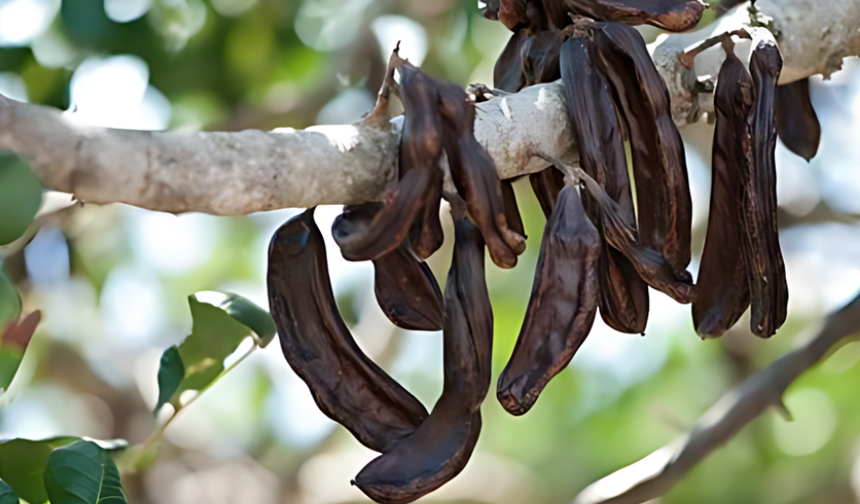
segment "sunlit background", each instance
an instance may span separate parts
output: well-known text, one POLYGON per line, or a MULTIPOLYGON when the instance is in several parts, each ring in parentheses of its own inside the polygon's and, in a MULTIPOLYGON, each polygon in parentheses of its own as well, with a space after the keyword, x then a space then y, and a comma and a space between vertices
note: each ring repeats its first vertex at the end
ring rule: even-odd
MULTIPOLYGON (((473 1, 435 0, 0 0, 0 93, 15 99, 58 107, 80 123, 129 129, 230 130, 351 122, 371 109, 389 51, 401 40, 402 53, 429 73, 458 83, 492 82, 492 66, 510 34, 500 23, 482 19, 473 1)), ((466 471, 425 501, 540 504, 569 502, 587 484, 646 455, 685 432, 718 397, 792 347, 812 323, 854 296, 860 285, 860 65, 855 58, 829 80, 813 79, 810 94, 823 128, 819 155, 809 163, 777 146, 781 238, 790 289, 789 320, 772 340, 762 341, 749 334, 747 316, 722 339, 701 342, 692 329, 690 309, 653 290, 646 337, 615 333, 599 320, 570 367, 552 381, 528 415, 512 418, 490 395, 483 408, 485 427, 466 471)), ((120 205, 70 205, 69 195, 47 195, 37 224, 41 227, 26 247, 0 247, 2 266, 24 296, 26 312, 41 308, 45 314, 22 369, 0 405, 0 438, 41 438, 61 434, 143 441, 158 423, 151 413, 157 399, 156 373, 162 351, 191 333, 187 295, 207 288, 235 292, 265 306, 266 247, 272 232, 298 208, 231 218, 199 214, 171 215, 120 205)), ((307 389, 286 364, 277 343, 247 359, 170 425, 158 461, 146 471, 123 478, 130 502, 168 504, 277 503, 332 504, 367 500, 349 481, 375 455, 318 411, 307 389)), ((770 411, 699 466, 661 501, 668 503, 860 503, 860 341, 846 345, 791 386, 785 399, 794 422, 770 411)), ((375 303, 371 264, 345 262, 328 236, 329 267, 339 307, 362 348, 429 407, 442 387, 442 334, 401 331, 390 324, 375 303)), ((488 261, 488 279, 495 310, 494 378, 510 356, 528 300, 544 219, 526 179, 514 184, 530 240, 516 269, 502 272, 488 261)), ((699 254, 705 233, 709 193, 711 125, 683 127, 694 208, 694 252, 699 254)), ((440 282, 445 280, 451 241, 429 261, 440 282)), ((340 208, 322 206, 315 215, 324 235, 340 208)))

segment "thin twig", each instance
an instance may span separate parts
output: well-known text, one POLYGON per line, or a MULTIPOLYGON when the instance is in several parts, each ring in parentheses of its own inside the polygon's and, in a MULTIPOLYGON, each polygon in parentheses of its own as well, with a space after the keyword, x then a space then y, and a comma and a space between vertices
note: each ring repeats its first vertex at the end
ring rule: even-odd
POLYGON ((699 462, 738 433, 742 428, 772 406, 784 409, 782 398, 784 391, 795 379, 820 360, 845 338, 860 331, 860 294, 844 307, 828 316, 819 332, 803 346, 784 355, 725 395, 700 418, 688 435, 669 444, 638 461, 607 476, 590 485, 573 500, 574 504, 638 504, 665 494, 699 462))

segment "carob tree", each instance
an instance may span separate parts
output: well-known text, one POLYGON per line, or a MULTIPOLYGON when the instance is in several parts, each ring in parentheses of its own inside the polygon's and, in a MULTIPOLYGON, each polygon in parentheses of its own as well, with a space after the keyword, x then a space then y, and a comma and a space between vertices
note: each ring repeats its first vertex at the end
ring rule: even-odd
POLYGON ((384 313, 398 326, 418 330, 442 330, 444 345, 444 388, 431 413, 358 349, 337 311, 329 284, 322 238, 311 209, 283 224, 270 245, 268 279, 270 303, 287 361, 308 385, 321 411, 347 428, 363 444, 382 453, 358 473, 353 483, 378 503, 407 503, 429 493, 460 473, 473 451, 481 428, 480 407, 490 388, 493 318, 485 281, 484 249, 498 267, 513 268, 525 246, 525 232, 510 181, 499 181, 493 160, 472 134, 477 100, 562 78, 573 138, 579 148, 579 168, 547 155, 551 167, 530 176, 531 185, 547 218, 528 309, 513 352, 497 383, 497 400, 515 416, 529 411, 548 382, 568 364, 589 333, 598 310, 608 325, 622 332, 643 333, 648 320, 648 285, 681 303, 692 303, 693 322, 702 338, 721 336, 751 306, 750 331, 761 337, 771 337, 785 320, 788 293, 777 233, 774 152, 778 134, 795 153, 809 160, 816 152, 820 131, 805 81, 777 88, 782 61, 773 37, 763 27, 718 37, 725 54, 715 95, 716 117, 709 224, 697 283, 689 273, 692 210, 683 143, 671 115, 669 93, 634 26, 645 23, 671 31, 688 30, 697 24, 705 6, 696 0, 501 0, 488 2, 484 16, 502 21, 514 33, 495 65, 493 87, 474 85, 468 94, 456 85, 430 77, 393 52, 378 106, 386 106, 392 93, 405 108, 397 184, 383 202, 347 206, 332 226, 333 235, 345 259, 374 261, 376 297, 384 313), (455 230, 454 255, 444 295, 424 260, 440 248, 444 237, 439 214, 442 197, 450 203, 455 230), (732 36, 752 38, 748 66, 735 55, 732 36))

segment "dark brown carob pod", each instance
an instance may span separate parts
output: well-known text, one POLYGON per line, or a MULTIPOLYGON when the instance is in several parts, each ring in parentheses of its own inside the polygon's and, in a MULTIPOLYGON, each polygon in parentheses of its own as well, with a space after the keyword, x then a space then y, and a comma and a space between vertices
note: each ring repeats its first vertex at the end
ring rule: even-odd
POLYGON ((496 62, 494 68, 493 77, 494 87, 503 91, 515 92, 522 88, 525 84, 525 76, 523 72, 523 49, 529 42, 530 36, 526 30, 518 30, 511 37, 496 62))
POLYGON ((740 167, 749 163, 744 150, 752 146, 747 121, 751 108, 754 94, 752 80, 746 68, 735 55, 730 42, 723 42, 727 57, 720 69, 715 94, 716 115, 712 159, 712 179, 708 227, 692 304, 692 316, 697 333, 703 337, 719 337, 737 322, 750 303, 747 262, 742 228, 744 188, 740 167))
POLYGON ((525 238, 526 236, 523 223, 512 184, 509 179, 500 181, 506 220, 510 229, 525 238))
MULTIPOLYGON (((751 332, 762 337, 771 337, 786 319, 788 292, 785 275, 785 270, 778 237, 776 187, 776 173, 774 159, 776 140, 776 130, 774 108, 777 83, 782 64, 782 58, 774 40, 767 31, 766 37, 753 39, 753 47, 749 67, 755 93, 752 109, 748 122, 752 138, 752 162, 747 170, 742 171, 745 189, 744 200, 744 227, 747 237, 747 255, 750 266, 751 315, 750 322, 751 332)), ((763 34, 767 30, 756 30, 763 34)))
POLYGON ((545 227, 531 294, 524 321, 510 360, 498 379, 497 398, 509 414, 522 415, 530 409, 547 383, 568 364, 590 331, 597 310, 599 282, 597 276, 597 266, 601 253, 601 241, 597 230, 586 215, 576 188, 569 186, 561 189, 554 210, 545 227))
POLYGON ((811 102, 809 92, 809 79, 805 78, 788 84, 778 86, 776 92, 775 112, 776 116, 776 127, 778 135, 788 149, 802 157, 808 162, 816 155, 820 140, 821 129, 817 116, 811 102))
POLYGON ((529 37, 523 48, 522 63, 524 81, 523 86, 529 86, 540 83, 552 82, 561 78, 559 62, 561 45, 563 41, 563 37, 560 31, 553 29, 551 30, 544 30, 536 32, 529 37))
POLYGON ((624 254, 629 259, 642 279, 650 286, 665 293, 678 302, 684 304, 691 302, 692 285, 688 279, 676 277, 672 267, 661 254, 640 244, 633 222, 617 203, 611 199, 602 187, 592 178, 585 173, 581 173, 584 184, 591 196, 597 201, 600 214, 600 227, 607 243, 624 254))
POLYGON ((455 250, 445 294, 444 353, 444 382, 442 394, 430 415, 413 434, 405 438, 364 467, 352 482, 375 501, 386 504, 402 504, 410 502, 438 488, 461 472, 473 451, 481 429, 480 405, 490 384, 490 363, 492 347, 492 320, 483 269, 484 246, 480 231, 465 218, 455 222, 455 250))
POLYGON ((638 30, 621 23, 594 23, 594 41, 600 48, 605 72, 612 82, 619 111, 624 118, 629 133, 634 175, 636 183, 639 235, 642 245, 663 254, 680 278, 691 279, 686 269, 691 259, 692 204, 685 160, 684 145, 676 125, 672 119, 668 89, 657 71, 638 30))
POLYGON ((649 24, 671 32, 685 31, 694 28, 699 21, 706 5, 698 0, 557 0, 563 1, 565 6, 573 13, 584 15, 603 21, 611 21, 622 22, 629 25, 649 24))
POLYGON ((273 237, 269 249, 267 280, 271 314, 276 324, 284 355, 292 368, 307 385, 322 412, 348 429, 362 444, 374 450, 385 451, 401 439, 413 433, 428 416, 426 410, 420 402, 368 358, 357 346, 337 309, 329 280, 324 241, 313 219, 313 209, 309 209, 280 227, 273 237))
POLYGON ((546 218, 549 219, 553 212, 559 193, 564 186, 564 176, 559 170, 552 166, 537 173, 530 174, 529 178, 532 188, 537 199, 546 218))
MULTIPOLYGON (((573 35, 563 43, 561 53, 561 70, 568 112, 580 151, 580 161, 584 170, 601 184, 612 199, 620 205, 621 211, 632 221, 634 217, 621 130, 613 105, 608 82, 591 61, 596 57, 594 45, 586 34, 570 27, 567 32, 573 35)), ((627 258, 617 250, 604 243, 604 253, 599 264, 600 298, 600 313, 606 324, 621 332, 642 333, 646 327, 649 301, 647 287, 627 258)), ((599 209, 595 199, 589 196, 584 198, 586 210, 594 223, 599 221, 599 209)))
POLYGON ((460 195, 465 201, 469 214, 481 231, 492 259, 501 268, 511 268, 516 265, 517 255, 525 250, 525 240, 522 236, 510 228, 505 217, 505 207, 500 183, 494 162, 485 149, 475 139, 473 131, 475 112, 474 105, 468 101, 466 93, 456 85, 439 81, 440 110, 444 124, 442 139, 449 164, 453 181, 460 195))

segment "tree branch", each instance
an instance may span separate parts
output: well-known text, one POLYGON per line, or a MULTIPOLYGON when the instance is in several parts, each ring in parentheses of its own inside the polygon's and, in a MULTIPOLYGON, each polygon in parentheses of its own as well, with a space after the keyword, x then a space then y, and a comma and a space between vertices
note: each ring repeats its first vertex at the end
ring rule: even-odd
MULTIPOLYGON (((391 186, 396 172, 399 131, 392 125, 364 121, 351 125, 319 126, 303 130, 281 129, 270 132, 248 131, 233 133, 159 133, 82 127, 57 110, 14 102, 0 95, 0 150, 7 149, 27 158, 45 188, 73 193, 79 200, 92 203, 122 202, 145 208, 173 212, 199 211, 227 216, 281 208, 353 203, 381 199, 391 186)), ((559 82, 527 88, 514 95, 494 99, 478 105, 474 134, 495 160, 501 179, 537 172, 548 164, 535 155, 541 152, 571 162, 577 158, 559 82)), ((770 18, 784 57, 783 81, 835 71, 845 56, 860 54, 860 5, 854 0, 830 0, 826 9, 810 0, 758 0, 757 7, 770 18)), ((717 75, 721 59, 718 47, 707 50, 696 56, 693 70, 678 61, 680 51, 721 31, 731 31, 750 23, 744 3, 712 25, 697 32, 664 36, 651 48, 654 59, 670 91, 674 117, 679 126, 695 121, 714 108, 706 82, 717 75)))
POLYGON ((688 435, 654 452, 646 457, 591 484, 574 499, 574 504, 638 504, 665 494, 699 462, 738 433, 742 428, 772 406, 782 407, 782 394, 796 378, 819 361, 845 338, 860 331, 860 294, 843 308, 828 316, 822 328, 802 347, 782 356, 763 370, 751 376, 735 389, 726 394, 700 418, 688 435))

